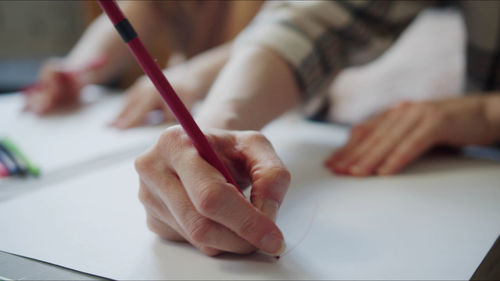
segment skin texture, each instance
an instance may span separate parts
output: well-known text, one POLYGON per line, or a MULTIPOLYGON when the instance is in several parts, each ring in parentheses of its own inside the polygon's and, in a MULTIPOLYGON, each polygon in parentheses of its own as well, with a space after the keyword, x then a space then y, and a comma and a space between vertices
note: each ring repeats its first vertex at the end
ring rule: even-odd
MULTIPOLYGON (((228 58, 230 47, 229 41, 248 24, 261 6, 262 1, 214 2, 192 1, 121 1, 119 5, 136 30, 144 44, 159 61, 167 61, 167 68, 165 72, 182 100, 190 107, 195 101, 204 98, 213 80, 228 58), (185 67, 175 67, 182 63, 185 67)), ((156 90, 145 76, 137 77, 142 73, 120 37, 105 15, 101 15, 89 26, 67 57, 49 62, 42 67, 37 81, 45 86, 34 89, 26 97, 25 110, 44 115, 68 104, 78 102, 81 88, 89 84, 104 84, 118 79, 128 81, 138 79, 127 91, 127 98, 123 108, 111 124, 121 129, 143 125, 147 116, 152 110, 161 109, 165 114, 164 121, 173 121, 171 114, 164 106, 162 101, 155 96, 156 90), (63 76, 63 71, 75 71, 97 57, 105 57, 107 63, 100 67, 81 73, 63 81, 58 77, 63 76)))
POLYGON ((284 249, 283 234, 273 222, 290 182, 290 174, 277 156, 268 140, 258 132, 246 131, 233 132, 213 129, 204 131, 209 141, 242 188, 251 185, 251 198, 250 202, 232 185, 227 183, 221 174, 201 158, 180 126, 173 126, 164 132, 154 147, 136 160, 135 166, 140 176, 140 185, 139 198, 145 207, 149 228, 163 238, 175 241, 188 241, 207 255, 214 256, 224 251, 244 254, 252 252, 257 248, 273 255, 279 255, 284 249))
POLYGON ((42 68, 39 81, 43 81, 43 83, 25 92, 26 102, 25 101, 24 111, 31 111, 37 114, 42 115, 50 111, 58 105, 74 104, 78 99, 79 93, 83 85, 75 76, 67 74, 59 61, 53 60, 46 63, 42 68))
MULTIPOLYGON (((48 86, 42 87, 26 95, 26 109, 40 115, 47 114, 64 105, 78 101, 79 92, 84 85, 105 83, 122 74, 124 70, 134 66, 134 61, 122 40, 109 22, 105 15, 101 15, 90 25, 66 58, 57 60, 52 60, 43 65, 36 81, 48 86), (107 63, 96 69, 83 73, 65 82, 59 78, 62 71, 73 71, 80 68, 97 57, 106 57, 107 63)), ((132 1, 119 4, 129 18, 146 46, 150 46, 156 37, 165 37, 166 35, 157 4, 150 2, 143 4, 132 1)))
MULTIPOLYGON (((188 61, 182 58, 178 59, 174 58, 170 60, 171 65, 163 72, 187 108, 191 109, 195 102, 204 98, 219 71, 224 65, 229 57, 231 43, 227 43, 196 56, 188 61)), ((112 124, 114 126, 120 129, 125 129, 142 125, 146 122, 146 118, 149 112, 160 109, 164 114, 164 121, 175 121, 173 116, 150 80, 147 76, 141 76, 126 92, 126 96, 125 105, 112 124)))
POLYGON ((300 92, 293 73, 289 66, 279 55, 268 49, 255 46, 248 46, 235 50, 215 81, 196 118, 201 127, 212 127, 225 129, 246 130, 258 130, 271 121, 300 103, 300 92))
POLYGON ((425 102, 406 102, 394 108, 388 110, 354 128, 346 145, 334 153, 326 160, 325 164, 332 172, 356 176, 366 176, 374 174, 383 175, 390 175, 398 172, 414 161, 432 147, 438 145, 462 146, 467 145, 484 145, 489 144, 500 138, 499 134, 500 106, 499 97, 493 96, 476 96, 425 102))
POLYGON ((212 145, 241 187, 251 186, 251 199, 249 203, 233 186, 227 184, 220 173, 201 159, 189 140, 179 127, 169 128, 161 137, 153 149, 137 159, 136 168, 141 178, 140 197, 148 215, 148 224, 151 230, 166 239, 187 241, 208 255, 216 255, 222 252, 249 253, 257 249, 278 256, 284 249, 283 236, 273 222, 289 185, 290 175, 266 138, 256 131, 230 131, 213 129, 257 129, 298 103, 299 95, 292 72, 281 58, 271 51, 260 48, 248 48, 232 53, 230 63, 226 64, 213 86, 196 119, 212 145))

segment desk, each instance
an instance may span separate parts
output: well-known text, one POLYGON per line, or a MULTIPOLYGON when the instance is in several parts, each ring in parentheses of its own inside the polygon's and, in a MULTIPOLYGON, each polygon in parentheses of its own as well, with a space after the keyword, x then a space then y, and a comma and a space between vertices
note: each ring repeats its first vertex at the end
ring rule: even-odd
MULTIPOLYGON (((0 276, 15 280, 23 279, 72 280, 98 280, 103 279, 102 277, 91 275, 55 265, 14 255, 0 251, 0 276)), ((470 280, 496 280, 500 279, 500 236, 479 266, 470 280)), ((468 157, 489 158, 500 162, 500 150, 488 148, 475 148, 471 149, 467 149, 465 153, 468 157)))
MULTIPOLYGON (((71 180, 62 181, 0 204, 11 210, 26 203, 49 202, 52 195, 65 198, 50 205, 54 210, 48 210, 43 205, 32 210, 50 211, 57 215, 69 205, 81 211, 86 204, 103 211, 103 217, 116 218, 117 213, 128 217, 126 223, 89 225, 89 227, 107 230, 97 236, 87 232, 84 238, 79 236, 81 226, 90 222, 91 214, 77 212, 72 219, 47 216, 43 222, 39 219, 45 216, 38 212, 26 216, 24 208, 18 208, 19 213, 6 214, 5 209, 0 212, 0 221, 7 223, 10 233, 0 233, 0 250, 22 247, 24 243, 31 243, 24 254, 80 270, 117 279, 138 278, 148 279, 161 278, 184 278, 247 279, 259 278, 266 279, 280 278, 401 279, 464 279, 470 277, 500 232, 496 224, 500 197, 497 188, 498 163, 454 156, 423 159, 396 177, 359 179, 334 176, 320 168, 323 157, 345 141, 347 131, 340 127, 308 123, 296 118, 287 118, 272 124, 264 130, 292 173, 292 185, 278 219, 278 225, 283 229, 289 246, 295 250, 288 255, 284 255, 279 263, 272 263, 262 256, 237 257, 229 255, 218 258, 207 258, 186 245, 179 245, 159 240, 145 229, 143 215, 136 197, 136 175, 132 172, 131 159, 94 171, 88 170, 71 180), (116 227, 123 233, 129 232, 135 236, 120 241, 134 256, 131 264, 114 265, 93 242, 105 236, 112 241, 114 235, 108 232, 116 227), (126 210, 119 201, 105 209, 105 202, 93 199, 92 193, 105 187, 90 186, 96 178, 102 179, 106 174, 117 181, 126 202, 126 210), (87 246, 78 250, 65 245, 68 256, 61 258, 41 249, 53 243, 50 237, 68 229, 74 229, 77 233, 67 232, 64 240, 58 239, 63 244, 77 240, 87 246), (88 255, 102 257, 105 264, 95 263, 83 268, 75 261, 74 256, 88 255), (199 266, 197 272, 183 269, 182 260, 192 261, 199 266), (17 238, 28 233, 29 221, 37 230, 36 238, 17 238), (303 236, 309 218, 313 218, 310 233, 303 236), (121 266, 123 272, 107 272, 112 266, 121 266), (318 245, 317 241, 330 241, 324 245, 318 245), (470 178, 471 173, 482 176, 470 178), (327 263, 318 262, 318 257, 327 263), (138 270, 145 268, 145 272, 133 271, 138 270), (51 228, 43 227, 46 222, 51 228), (171 259, 172 252, 177 259, 171 259)), ((9 270, 21 261, 9 258, 9 270)), ((110 242, 109 249, 124 250, 110 242)))

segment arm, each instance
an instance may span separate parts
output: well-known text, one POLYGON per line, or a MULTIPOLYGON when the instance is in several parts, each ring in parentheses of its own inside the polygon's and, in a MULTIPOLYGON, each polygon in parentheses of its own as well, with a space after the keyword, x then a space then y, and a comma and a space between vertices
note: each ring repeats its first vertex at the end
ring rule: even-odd
MULTIPOLYGON (((105 83, 123 73, 123 70, 133 66, 133 58, 129 55, 126 47, 110 22, 101 14, 88 28, 66 58, 47 63, 42 68, 39 79, 45 86, 34 95, 27 95, 27 108, 39 114, 45 113, 62 103, 76 101, 81 88, 85 85, 92 83, 105 83), (73 77, 64 76, 62 71, 78 69, 99 56, 104 56, 108 62, 102 66, 73 77)), ((136 28, 145 44, 149 45, 159 36, 163 36, 161 15, 156 7, 158 4, 154 2, 137 2, 133 1, 122 3, 123 8, 136 28)))
POLYGON ((235 52, 216 81, 196 118, 202 127, 215 127, 229 129, 259 129, 267 123, 298 103, 301 97, 292 72, 288 65, 273 51, 259 47, 249 47, 235 52))
MULTIPOLYGON (((228 43, 209 50, 196 56, 191 59, 168 68, 163 72, 174 88, 185 105, 190 109, 199 100, 204 98, 217 75, 229 58, 231 43, 228 43)), ((161 98, 156 89, 148 77, 142 76, 133 86, 126 91, 126 103, 121 112, 112 123, 115 127, 122 129, 138 126, 145 123, 149 112, 153 110, 161 109, 164 113, 167 121, 173 120, 173 116, 168 108, 161 98)))
POLYGON ((253 23, 237 38, 230 60, 221 73, 210 92, 209 96, 198 115, 198 119, 203 126, 236 129, 258 129, 293 106, 323 92, 326 86, 343 67, 357 63, 369 61, 386 49, 390 44, 383 44, 382 37, 393 38, 423 6, 422 4, 403 3, 409 12, 396 19, 391 18, 401 6, 401 2, 373 2, 371 6, 360 2, 313 1, 309 2, 292 2, 271 2, 256 18, 253 23), (384 17, 370 10, 384 9, 384 5, 388 6, 386 10, 387 18, 373 22, 373 16, 384 17), (370 16, 362 16, 364 12, 370 16), (398 31, 388 32, 393 29, 398 31), (365 54, 363 59, 360 54, 365 54))

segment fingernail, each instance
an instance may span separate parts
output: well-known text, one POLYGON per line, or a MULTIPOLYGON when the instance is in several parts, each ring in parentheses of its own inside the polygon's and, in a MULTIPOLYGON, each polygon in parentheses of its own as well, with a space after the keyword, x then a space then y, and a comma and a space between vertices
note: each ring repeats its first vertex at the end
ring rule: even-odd
POLYGON ((281 239, 281 237, 273 233, 269 233, 271 234, 267 234, 261 239, 260 244, 260 249, 264 252, 273 256, 278 256, 282 254, 285 250, 286 246, 285 242, 281 239))

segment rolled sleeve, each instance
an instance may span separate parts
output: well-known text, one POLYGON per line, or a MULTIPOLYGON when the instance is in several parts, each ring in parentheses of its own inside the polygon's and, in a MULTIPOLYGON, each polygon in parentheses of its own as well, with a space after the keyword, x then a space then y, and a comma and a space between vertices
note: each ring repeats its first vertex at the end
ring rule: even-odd
POLYGON ((409 8, 413 13, 407 13, 402 21, 400 14, 389 13, 394 7, 399 2, 371 1, 271 1, 266 4, 248 27, 237 37, 233 48, 237 49, 251 45, 258 45, 273 50, 289 64, 295 73, 297 83, 305 100, 309 99, 323 91, 341 69, 349 65, 361 62, 366 62, 374 58, 386 49, 391 44, 380 44, 381 41, 391 41, 402 29, 409 21, 423 7, 413 5, 409 8), (398 21, 393 22, 383 17, 388 14, 393 14, 398 21), (364 57, 356 61, 355 57, 364 57), (363 52, 363 56, 358 55, 363 52))

